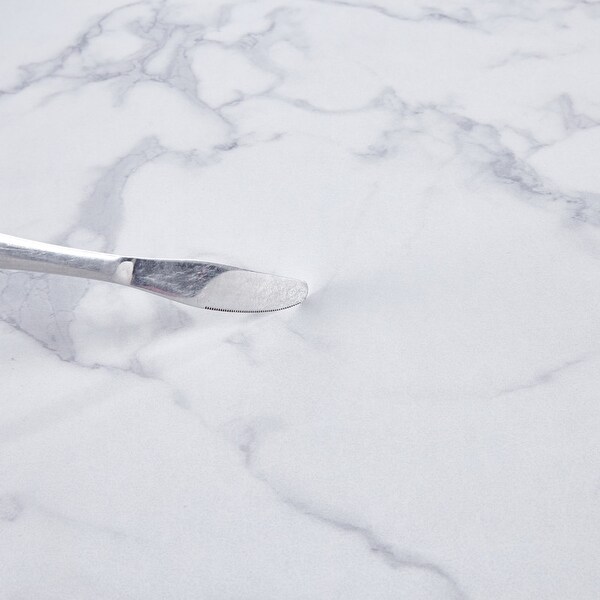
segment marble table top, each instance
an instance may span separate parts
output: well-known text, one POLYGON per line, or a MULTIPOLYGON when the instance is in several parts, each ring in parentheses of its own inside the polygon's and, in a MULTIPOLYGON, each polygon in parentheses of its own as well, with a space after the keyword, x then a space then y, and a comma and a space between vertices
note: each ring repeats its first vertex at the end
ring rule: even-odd
POLYGON ((233 1, 7 0, 0 8, 0 232, 22 237, 126 255, 205 259, 305 279, 312 291, 304 306, 268 315, 237 315, 198 310, 116 285, 4 270, 0 276, 0 598, 31 600, 183 599, 224 600, 596 600, 600 591, 600 3, 592 1, 361 0, 233 1))

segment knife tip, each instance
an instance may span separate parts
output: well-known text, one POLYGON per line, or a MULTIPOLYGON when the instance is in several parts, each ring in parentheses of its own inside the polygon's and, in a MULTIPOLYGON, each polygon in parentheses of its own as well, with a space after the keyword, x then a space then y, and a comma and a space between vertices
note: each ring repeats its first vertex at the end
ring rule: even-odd
POLYGON ((204 301, 202 305, 204 309, 226 312, 255 313, 263 313, 279 311, 301 304, 306 298, 308 294, 308 284, 304 281, 291 278, 240 269, 233 269, 218 276, 206 286, 201 295, 204 301))

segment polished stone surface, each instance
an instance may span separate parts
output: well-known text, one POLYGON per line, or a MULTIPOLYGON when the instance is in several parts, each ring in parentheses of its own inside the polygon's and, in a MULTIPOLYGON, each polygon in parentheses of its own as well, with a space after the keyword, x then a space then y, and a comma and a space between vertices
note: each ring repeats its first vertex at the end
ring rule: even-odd
POLYGON ((127 255, 201 259, 306 279, 312 292, 303 306, 269 315, 238 315, 199 310, 115 285, 19 272, 0 272, 0 599, 396 600, 597 600, 600 580, 600 4, 589 1, 373 0, 125 2, 121 0, 8 0, 0 5, 0 232, 22 237, 127 255))

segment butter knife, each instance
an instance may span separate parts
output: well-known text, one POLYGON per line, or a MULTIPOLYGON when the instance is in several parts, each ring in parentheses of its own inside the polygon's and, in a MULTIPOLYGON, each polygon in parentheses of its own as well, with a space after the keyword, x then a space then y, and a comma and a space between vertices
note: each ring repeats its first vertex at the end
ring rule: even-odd
POLYGON ((0 234, 0 269, 31 271, 84 278, 119 284, 162 296, 174 301, 205 309, 229 312, 258 313, 277 311, 295 306, 304 301, 308 292, 308 285, 301 280, 263 273, 226 265, 203 261, 128 257, 43 243, 0 234))

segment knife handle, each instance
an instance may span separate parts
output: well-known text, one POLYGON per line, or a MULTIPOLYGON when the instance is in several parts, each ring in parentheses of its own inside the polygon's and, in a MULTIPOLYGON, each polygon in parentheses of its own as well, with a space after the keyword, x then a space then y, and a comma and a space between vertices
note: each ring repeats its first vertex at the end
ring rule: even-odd
POLYGON ((132 262, 120 256, 92 251, 76 249, 27 240, 0 233, 0 269, 19 270, 47 273, 93 279, 128 285, 131 280, 132 262))

